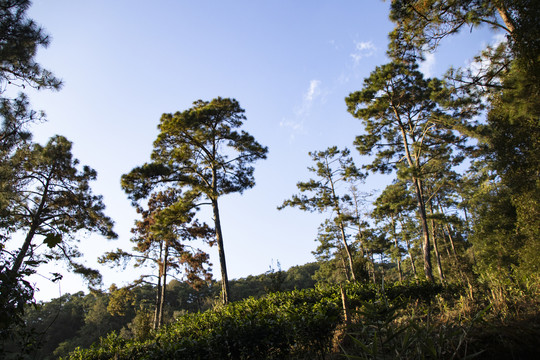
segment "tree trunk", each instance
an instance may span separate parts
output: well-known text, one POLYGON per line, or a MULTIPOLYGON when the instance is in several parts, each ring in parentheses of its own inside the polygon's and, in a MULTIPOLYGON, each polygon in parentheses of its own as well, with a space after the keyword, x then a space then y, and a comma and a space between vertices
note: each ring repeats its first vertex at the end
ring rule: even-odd
MULTIPOLYGON (((413 175, 412 179, 415 189, 419 211, 421 219, 423 238, 423 246, 424 270, 426 277, 430 282, 434 282, 432 271, 430 249, 429 228, 428 228, 424 197, 423 192, 422 181, 413 175)), ((409 168, 412 170, 419 167, 418 157, 416 157, 416 167, 409 149, 409 144, 405 128, 401 122, 399 115, 396 109, 394 109, 395 113, 400 125, 399 125, 402 136, 403 143, 409 168)), ((412 140, 414 144, 414 136, 412 140)))
POLYGON ((401 265, 401 254, 399 248, 399 244, 398 239, 396 235, 396 226, 394 217, 392 216, 391 220, 392 226, 392 235, 394 239, 396 250, 397 255, 396 257, 396 261, 399 274, 399 280, 401 284, 403 281, 403 277, 401 265))
POLYGON ((9 273, 14 279, 19 271, 27 254, 37 229, 37 223, 38 219, 37 218, 39 215, 36 214, 36 216, 32 222, 32 224, 21 248, 17 256, 9 273))
POLYGON ((411 252, 410 243, 408 238, 406 238, 407 251, 409 255, 411 262, 411 266, 415 279, 418 280, 418 277, 416 268, 413 256, 411 252))
MULTIPOLYGON (((353 281, 356 281, 356 277, 355 275, 353 259, 351 251, 346 240, 346 237, 343 224, 340 220, 339 226, 341 234, 342 241, 347 255, 351 276, 353 281)), ((339 212, 337 216, 340 216, 339 212)))
MULTIPOLYGON (((438 246, 437 239, 435 235, 435 223, 434 219, 431 219, 431 236, 432 238, 434 251, 437 263, 438 270, 440 279, 443 284, 446 282, 445 277, 440 257, 440 254, 438 250, 438 246)), ((435 215, 434 214, 432 201, 429 202, 431 216, 435 215)))
POLYGON ((344 320, 346 327, 349 327, 351 322, 351 318, 350 313, 348 299, 344 288, 342 284, 340 284, 340 291, 342 300, 342 304, 344 320))
POLYGON ((415 187, 417 199, 421 221, 423 237, 423 248, 424 266, 424 270, 426 277, 430 282, 434 282, 432 271, 430 247, 429 228, 427 222, 427 218, 424 199, 423 197, 422 184, 421 180, 413 178, 413 182, 415 187))
POLYGON ((161 327, 163 324, 163 318, 165 299, 166 293, 167 279, 168 261, 169 249, 169 245, 166 241, 165 245, 163 261, 163 282, 161 288, 160 304, 159 308, 158 327, 161 327))
MULTIPOLYGON (((349 267, 351 275, 353 281, 356 281, 356 277, 355 275, 353 259, 351 251, 346 239, 346 236, 343 222, 341 218, 341 214, 339 200, 336 194, 335 190, 334 183, 330 176, 329 179, 334 205, 335 210, 338 218, 339 223, 338 225, 340 230, 341 236, 342 241, 347 255, 349 267)), ((327 163, 327 169, 329 166, 327 163)))
MULTIPOLYGON (((452 235, 451 234, 451 229, 447 222, 446 224, 445 222, 444 228, 446 229, 451 246, 452 252, 457 262, 457 258, 458 259, 456 250, 452 235)), ((439 210, 443 216, 446 216, 444 210, 444 208, 442 207, 440 199, 438 199, 438 204, 439 210)))
POLYGON ((156 299, 154 316, 153 323, 153 329, 156 330, 159 328, 159 317, 161 302, 161 286, 162 272, 163 250, 163 243, 164 242, 160 241, 159 253, 158 268, 158 280, 156 292, 156 299))
POLYGON ((376 277, 376 272, 374 258, 373 251, 370 251, 371 262, 372 266, 372 279, 374 284, 378 283, 377 282, 376 277))
POLYGON ((343 272, 347 281, 350 281, 350 276, 346 262, 344 256, 343 257, 341 251, 339 251, 339 257, 341 261, 342 267, 343 272))
POLYGON ((403 281, 403 276, 401 264, 401 257, 399 253, 399 245, 396 237, 395 239, 395 245, 398 252, 398 255, 396 259, 397 269, 398 267, 399 279, 400 283, 404 282, 403 281))
POLYGON ((499 3, 496 7, 499 14, 504 23, 506 28, 510 34, 514 39, 515 40, 514 35, 515 37, 515 27, 514 20, 510 17, 512 16, 508 13, 508 9, 503 5, 499 3))
POLYGON ((216 236, 216 240, 217 244, 220 263, 222 288, 222 300, 223 304, 227 304, 229 301, 229 286, 227 272, 225 254, 219 214, 218 202, 217 199, 212 199, 212 205, 214 217, 216 236))
MULTIPOLYGON (((440 254, 438 250, 438 246, 437 239, 434 233, 432 235, 433 246, 436 258, 438 269, 440 279, 442 283, 445 283, 446 281, 441 261, 440 254)), ((436 226, 435 225, 432 219, 432 227, 436 226)))
POLYGON ((365 256, 365 252, 362 233, 362 229, 360 219, 360 213, 358 204, 358 200, 356 196, 355 192, 353 192, 353 196, 355 205, 355 214, 358 227, 358 240, 360 247, 360 254, 363 259, 365 256))
POLYGON ((31 245, 33 239, 41 221, 42 212, 48 199, 49 188, 52 177, 52 172, 55 170, 51 170, 44 187, 43 193, 37 210, 32 218, 32 222, 29 231, 21 248, 14 262, 12 267, 9 272, 9 276, 15 279, 17 274, 22 266, 24 259, 26 256, 31 245))

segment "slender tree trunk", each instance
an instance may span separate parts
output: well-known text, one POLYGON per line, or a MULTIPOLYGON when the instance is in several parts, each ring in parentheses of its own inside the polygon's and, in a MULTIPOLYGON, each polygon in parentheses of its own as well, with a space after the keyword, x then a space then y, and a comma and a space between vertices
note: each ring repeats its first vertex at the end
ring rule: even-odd
POLYGON ((222 282, 222 300, 223 304, 227 304, 229 301, 229 286, 227 272, 226 261, 220 220, 218 204, 217 198, 212 200, 212 205, 214 217, 216 236, 216 240, 218 248, 218 252, 219 256, 222 282))
POLYGON ((434 280, 432 272, 430 243, 429 228, 427 222, 427 218, 421 180, 413 178, 413 182, 415 187, 417 199, 421 221, 423 237, 423 246, 424 268, 424 272, 428 281, 433 282, 434 280))
MULTIPOLYGON (((329 182, 331 186, 331 191, 332 193, 335 210, 339 220, 339 227, 343 244, 347 255, 351 276, 353 281, 356 281, 356 279, 352 254, 349 246, 347 242, 343 221, 342 222, 339 200, 336 194, 333 180, 330 175, 329 182)), ((328 169, 329 167, 328 163, 327 165, 328 169)))
POLYGON ((169 245, 166 241, 165 245, 163 261, 163 282, 161 288, 160 305, 159 310, 158 327, 161 327, 163 324, 163 319, 165 300, 166 295, 167 279, 168 262, 169 250, 169 245))
MULTIPOLYGON (((429 230, 427 220, 423 190, 422 181, 414 176, 412 178, 415 189, 417 200, 421 221, 423 237, 424 272, 429 282, 434 282, 432 271, 430 248, 429 230)), ((398 120, 408 164, 410 169, 419 168, 419 160, 417 156, 414 161, 410 152, 409 143, 406 130, 400 119, 398 111, 394 108, 395 115, 398 120)), ((412 140, 414 144, 414 136, 412 140)))
POLYGON ((372 275, 373 283, 375 284, 377 283, 376 276, 376 272, 374 258, 373 251, 371 251, 370 254, 371 258, 372 270, 372 275))
POLYGON ((411 252, 410 243, 408 238, 406 238, 406 241, 407 251, 410 258, 411 264, 411 266, 415 279, 418 280, 418 277, 416 268, 414 260, 414 258, 411 252))
MULTIPOLYGON (((461 258, 457 253, 453 239, 452 235, 452 231, 451 227, 447 224, 445 224, 445 228, 450 242, 453 256, 455 260, 456 267, 461 275, 461 280, 465 279, 469 290, 469 295, 470 299, 474 299, 474 292, 472 284, 468 275, 466 271, 463 271, 463 262, 461 258)), ((444 217, 444 209, 439 200, 438 204, 439 208, 444 217)))
MULTIPOLYGON (((440 279, 442 283, 445 283, 446 281, 442 265, 441 260, 440 254, 438 248, 437 238, 433 232, 432 236, 433 246, 436 258, 439 275, 440 279)), ((436 226, 435 225, 433 219, 432 222, 432 227, 436 226)))
MULTIPOLYGON (((451 232, 451 229, 447 222, 446 224, 445 222, 444 228, 446 229, 451 246, 452 252, 457 261, 458 258, 455 246, 451 232)), ((439 210, 444 217, 445 215, 444 208, 442 207, 440 199, 438 199, 438 204, 439 210)))
POLYGON ((353 191, 353 195, 355 206, 355 211, 356 219, 358 227, 358 240, 360 247, 360 253, 362 258, 366 257, 365 256, 365 250, 363 241, 362 230, 360 220, 360 213, 358 204, 358 200, 356 195, 353 191))
MULTIPOLYGON (((436 225, 434 219, 432 218, 430 222, 431 222, 431 237, 433 242, 433 246, 437 264, 440 279, 443 285, 446 281, 441 261, 440 254, 438 248, 437 238, 435 235, 436 225)), ((429 202, 431 216, 435 215, 434 214, 432 201, 429 202)))
POLYGON ((395 245, 398 252, 398 254, 396 260, 399 275, 399 279, 400 283, 403 282, 403 276, 401 264, 401 258, 399 252, 399 245, 396 237, 395 239, 395 245))
POLYGON ((32 224, 20 250, 16 258, 10 271, 10 275, 15 278, 21 267, 31 245, 33 238, 35 235, 38 226, 37 225, 39 215, 36 212, 36 215, 32 221, 32 224))
POLYGON ((341 260, 343 272, 345 275, 347 281, 350 281, 350 276, 346 262, 344 256, 343 257, 341 251, 339 251, 339 256, 341 260))
MULTIPOLYGON (((342 241, 347 255, 348 263, 350 269, 351 277, 353 281, 356 281, 356 277, 355 275, 353 259, 351 251, 349 246, 346 240, 346 237, 343 224, 340 220, 339 226, 341 234, 342 241)), ((340 214, 337 215, 340 216, 340 214)))
POLYGON ((162 288, 161 279, 161 275, 159 275, 158 278, 158 283, 156 289, 156 298, 154 315, 153 322, 153 329, 156 330, 159 328, 159 318, 161 302, 161 286, 162 288))
POLYGON ((52 179, 52 174, 54 170, 51 170, 51 172, 47 178, 44 188, 43 192, 38 208, 35 213, 32 217, 31 225, 23 244, 14 262, 12 267, 9 272, 9 276, 15 279, 17 274, 22 266, 24 259, 26 256, 31 245, 33 238, 35 235, 41 221, 42 213, 48 200, 48 196, 50 183, 52 179))
POLYGON ((403 282, 403 277, 401 265, 401 254, 399 248, 399 244, 398 239, 396 235, 396 229, 395 220, 393 216, 392 216, 391 220, 392 226, 392 235, 394 239, 396 250, 397 255, 396 257, 396 261, 398 269, 399 275, 399 279, 400 283, 403 282))
POLYGON ((446 240, 447 235, 445 231, 444 231, 445 229, 448 230, 447 226, 445 223, 444 229, 441 231, 442 235, 441 239, 443 240, 444 246, 447 253, 449 259, 452 259, 452 255, 450 252, 450 246, 449 246, 447 241, 446 240))
POLYGON ((163 251, 163 241, 160 241, 159 250, 158 274, 158 280, 156 292, 156 296, 155 309, 153 323, 153 329, 156 330, 159 328, 159 318, 161 302, 161 290, 162 282, 161 284, 162 276, 163 251))
POLYGON ((347 296, 342 284, 340 284, 340 289, 342 301, 343 314, 346 327, 350 326, 351 320, 350 312, 349 308, 349 304, 347 296))

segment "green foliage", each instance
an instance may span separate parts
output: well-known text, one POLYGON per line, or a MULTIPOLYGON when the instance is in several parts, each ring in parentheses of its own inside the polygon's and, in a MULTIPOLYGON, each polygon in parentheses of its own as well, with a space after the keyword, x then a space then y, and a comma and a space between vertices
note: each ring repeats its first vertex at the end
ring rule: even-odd
POLYGON ((320 227, 324 230, 319 233, 319 240, 321 244, 319 253, 324 252, 336 247, 339 249, 343 248, 348 266, 342 269, 347 279, 356 280, 354 261, 352 251, 345 228, 349 223, 353 221, 354 217, 348 214, 345 207, 353 204, 350 194, 342 194, 340 188, 342 181, 352 186, 364 177, 354 163, 348 149, 339 150, 334 146, 323 151, 309 152, 310 156, 315 163, 314 167, 308 167, 309 171, 316 175, 315 179, 310 179, 306 182, 298 182, 297 186, 301 193, 300 195, 293 195, 291 199, 286 200, 277 208, 281 210, 287 207, 297 207, 303 211, 332 213, 332 218, 328 220, 320 227))
POLYGON ((1 36, 0 57, 1 68, 0 73, 0 93, 3 92, 7 84, 20 87, 31 86, 37 88, 49 88, 58 89, 61 85, 61 81, 55 78, 51 72, 41 67, 35 60, 35 56, 39 47, 48 47, 50 38, 34 21, 26 16, 26 12, 31 3, 29 0, 2 0, 0 4, 0 32, 1 36))
MULTIPOLYGON (((23 180, 17 190, 17 196, 10 199, 9 215, 10 221, 10 230, 20 230, 26 235, 16 250, 5 248, 2 238, 0 250, 0 266, 2 273, 0 280, 0 336, 1 340, 10 335, 10 324, 19 322, 26 303, 31 302, 33 294, 33 287, 25 278, 35 272, 37 267, 41 264, 56 260, 64 260, 74 273, 81 274, 92 286, 101 283, 100 273, 77 262, 76 259, 82 255, 77 249, 75 241, 80 231, 94 231, 110 238, 117 237, 112 230, 113 221, 104 214, 104 205, 101 197, 93 194, 89 184, 98 176, 94 170, 86 166, 79 169, 79 161, 73 158, 71 151, 72 143, 62 136, 55 136, 44 146, 37 144, 21 147, 15 151, 15 155, 22 170, 19 174, 23 180), (47 247, 40 247, 39 240, 47 247)), ((56 274, 55 278, 60 278, 61 274, 56 274)))
POLYGON ((100 196, 93 195, 89 183, 96 179, 97 173, 87 166, 78 169, 79 161, 73 158, 71 152, 72 143, 62 136, 55 136, 44 146, 35 144, 31 147, 20 150, 24 168, 25 187, 19 190, 20 197, 14 205, 11 216, 15 219, 17 229, 26 231, 26 237, 19 252, 15 255, 10 272, 14 274, 22 270, 24 265, 31 267, 54 258, 67 260, 75 272, 88 275, 91 282, 99 281, 92 272, 72 260, 81 255, 70 245, 69 238, 76 237, 77 232, 81 230, 94 231, 110 238, 117 237, 112 230, 113 221, 102 213, 105 207, 100 196), (50 257, 40 258, 34 252, 35 238, 39 236, 43 236, 43 241, 50 250, 50 257))
POLYGON ((199 195, 193 191, 182 194, 177 188, 153 193, 149 199, 147 210, 137 204, 137 211, 143 219, 135 221, 135 225, 131 232, 135 235, 131 240, 135 245, 131 254, 121 249, 106 253, 97 260, 101 263, 108 263, 113 266, 121 266, 125 268, 130 260, 135 260, 135 267, 141 267, 149 262, 155 273, 142 275, 135 283, 143 282, 148 278, 157 278, 155 307, 154 328, 160 327, 163 323, 167 281, 167 276, 184 277, 191 286, 198 289, 211 280, 209 257, 208 253, 187 244, 191 241, 199 239, 213 246, 214 231, 206 224, 201 225, 195 217, 195 203, 199 195))
POLYGON ((540 70, 538 53, 540 48, 537 23, 540 10, 538 2, 528 0, 508 1, 441 1, 435 0, 427 1, 401 0, 392 2, 391 19, 396 22, 396 28, 392 35, 391 50, 413 59, 427 50, 435 50, 441 40, 467 26, 473 28, 486 23, 504 32, 508 40, 495 47, 487 47, 476 59, 477 69, 451 69, 447 75, 448 82, 453 84, 453 94, 459 102, 472 94, 477 100, 483 97, 487 108, 487 116, 481 125, 456 127, 462 133, 477 138, 479 143, 471 154, 475 164, 471 171, 471 177, 476 179, 474 191, 469 191, 465 200, 472 217, 472 232, 470 236, 473 247, 476 274, 483 285, 491 289, 491 300, 503 307, 514 290, 529 292, 532 283, 538 284, 538 263, 535 259, 539 257, 538 240, 540 226, 539 199, 540 138, 539 89, 540 70))
MULTIPOLYGON (((79 349, 70 355, 70 359, 103 359, 108 358, 127 359, 143 357, 149 359, 169 358, 174 359, 236 359, 279 358, 304 359, 322 357, 330 352, 330 346, 336 328, 341 321, 342 313, 342 301, 339 287, 333 287, 273 293, 258 299, 252 298, 222 306, 200 313, 181 316, 176 322, 156 333, 147 341, 133 341, 127 342, 115 335, 111 335, 106 339, 102 339, 100 344, 86 350, 79 349)), ((427 283, 418 285, 398 286, 389 285, 384 290, 372 285, 356 284, 346 285, 346 291, 351 308, 371 306, 382 301, 393 302, 403 307, 413 298, 419 303, 430 303, 436 294, 441 293, 442 287, 427 283)))
MULTIPOLYGON (((71 295, 67 295, 36 306, 25 306, 20 326, 14 327, 4 345, 3 351, 9 359, 27 355, 34 360, 56 359, 60 356, 66 356, 77 347, 87 348, 114 330, 122 339, 140 341, 148 338, 152 334, 156 287, 146 284, 139 284, 130 287, 118 288, 113 285, 107 293, 94 292, 85 296, 82 292, 71 295), (24 355, 20 349, 25 349, 24 355)), ((164 306, 163 323, 168 324, 183 314, 196 313, 213 308, 219 295, 219 284, 212 282, 195 290, 189 283, 173 280, 167 285, 164 306)), ((251 297, 258 298, 272 290, 273 283, 272 276, 276 271, 231 281, 235 301, 251 297)), ((312 277, 319 264, 312 263, 294 267, 286 271, 281 271, 281 290, 313 288, 315 283, 312 277)))
POLYGON ((27 0, 1 0, 0 6, 0 178, 0 348, 5 339, 13 334, 5 330, 13 324, 19 323, 25 304, 31 302, 33 297, 33 286, 23 278, 31 272, 11 271, 17 262, 10 249, 6 249, 6 243, 20 227, 17 211, 21 200, 24 196, 19 191, 25 187, 27 181, 25 165, 25 156, 20 152, 30 144, 31 134, 28 130, 28 124, 44 118, 44 114, 30 110, 27 96, 21 93, 15 98, 6 97, 7 90, 18 88, 23 89, 27 86, 38 88, 59 89, 62 83, 49 71, 41 67, 35 60, 37 49, 49 45, 49 37, 33 20, 28 18, 26 13, 31 3, 27 0))
POLYGON ((403 315, 387 304, 366 304, 359 313, 361 321, 350 329, 349 335, 353 343, 344 351, 347 359, 420 359, 424 358, 443 359, 451 359, 455 358, 464 359, 476 358, 483 351, 475 352, 468 349, 469 333, 471 329, 481 318, 486 310, 480 312, 470 321, 465 321, 457 323, 436 324, 428 318, 424 319, 413 313, 410 317, 403 319, 403 315))
MULTIPOLYGON (((245 120, 244 111, 236 100, 220 97, 209 101, 197 100, 190 109, 172 114, 163 114, 158 127, 160 132, 154 143, 154 148, 151 156, 152 162, 136 168, 129 173, 122 176, 122 187, 134 202, 147 197, 161 187, 179 190, 185 188, 196 198, 202 196, 207 199, 212 207, 214 218, 216 241, 219 255, 222 283, 222 298, 224 303, 229 302, 229 291, 222 231, 219 213, 218 198, 223 195, 237 192, 241 193, 255 185, 252 163, 260 159, 265 159, 268 149, 260 144, 247 132, 238 130, 245 120)), ((194 204, 194 208, 202 204, 194 204)))

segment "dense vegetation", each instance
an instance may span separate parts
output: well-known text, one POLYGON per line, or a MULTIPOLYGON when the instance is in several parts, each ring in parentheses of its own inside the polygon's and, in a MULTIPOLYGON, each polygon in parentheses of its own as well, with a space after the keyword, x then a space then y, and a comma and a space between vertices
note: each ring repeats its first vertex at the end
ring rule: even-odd
MULTIPOLYGON (((72 295, 68 294, 38 306, 28 307, 24 319, 27 326, 34 329, 35 334, 39 334, 35 340, 36 348, 28 348, 29 358, 48 359, 64 356, 77 347, 87 347, 114 331, 123 339, 145 339, 153 329, 153 322, 156 286, 146 284, 125 288, 118 288, 114 285, 106 292, 94 291, 89 294, 77 293, 72 295)), ((301 266, 293 267, 286 272, 278 269, 271 269, 267 273, 231 281, 230 286, 234 296, 232 300, 237 301, 251 297, 258 298, 266 294, 280 290, 287 291, 314 288, 315 282, 312 278, 319 267, 315 262, 301 266)), ((184 282, 173 280, 168 283, 163 309, 163 323, 169 324, 177 317, 184 314, 194 314, 211 309, 219 302, 220 292, 220 284, 212 282, 196 290, 184 282)), ((17 352, 21 344, 15 342, 7 345, 6 353, 17 352)))
POLYGON ((390 17, 395 24, 388 47, 389 62, 376 67, 358 90, 346 97, 344 107, 365 126, 354 142, 357 152, 372 162, 356 166, 349 149, 330 148, 309 153, 314 163, 309 169, 313 177, 297 184, 299 192, 281 205, 328 214, 318 233, 317 263, 233 281, 228 281, 218 203, 220 197, 254 187, 254 162, 265 158, 268 150, 241 128, 246 118, 236 99, 222 98, 194 102, 193 108, 162 116, 150 161, 122 176, 122 186, 141 216, 133 230, 133 251, 121 250, 104 254, 100 261, 123 267, 149 262, 155 271, 127 287, 64 296, 44 304, 33 304, 33 287, 26 279, 42 263, 64 259, 73 271, 85 276, 91 286, 101 282, 100 273, 77 262, 76 238, 79 231, 93 231, 109 237, 115 236, 100 197, 92 193, 90 183, 98 174, 72 157, 70 141, 57 135, 44 146, 32 142, 27 126, 40 117, 31 109, 24 93, 9 99, 4 89, 15 86, 58 89, 62 82, 33 61, 37 46, 47 46, 48 38, 39 27, 25 16, 28 0, 2 0, 1 4, 0 85, 2 126, 0 134, 0 339, 3 353, 12 357, 89 359, 326 358, 342 355, 353 359, 398 358, 533 358, 539 356, 540 242, 540 113, 540 3, 530 0, 392 1, 390 17), (504 33, 506 40, 485 49, 475 60, 474 66, 449 70, 443 78, 428 78, 418 69, 427 52, 436 51, 440 42, 465 27, 472 29, 486 24, 504 33), (373 173, 387 174, 395 180, 375 199, 359 190, 363 180, 373 173), (212 281, 206 252, 191 245, 194 239, 219 247, 221 283, 212 281), (198 208, 206 203, 212 207, 214 226, 199 222, 198 208), (7 246, 14 232, 25 234, 20 248, 12 249, 7 246), (187 281, 167 281, 167 276, 179 274, 187 281))

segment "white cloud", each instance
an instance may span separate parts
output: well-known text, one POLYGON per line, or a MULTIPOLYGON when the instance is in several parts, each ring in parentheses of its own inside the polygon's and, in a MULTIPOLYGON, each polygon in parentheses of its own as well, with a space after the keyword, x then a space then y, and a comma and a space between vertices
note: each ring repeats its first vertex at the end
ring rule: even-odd
POLYGON ((288 120, 284 118, 280 123, 280 127, 284 127, 289 128, 294 132, 302 131, 303 129, 303 121, 300 121, 302 122, 288 120))
MULTIPOLYGON (((465 61, 465 68, 470 71, 474 74, 478 74, 482 72, 486 71, 486 69, 490 67, 489 57, 479 56, 481 57, 476 57, 465 61)), ((485 49, 488 45, 492 49, 496 49, 500 44, 507 42, 507 36, 503 33, 496 33, 492 38, 492 42, 488 44, 482 44, 485 49)))
POLYGON ((308 89, 304 94, 302 103, 299 107, 295 109, 295 114, 297 118, 304 118, 308 115, 315 100, 317 98, 321 95, 320 85, 322 81, 316 80, 311 80, 308 89))
POLYGON ((431 77, 433 76, 433 72, 436 62, 435 54, 431 53, 426 53, 425 56, 425 60, 420 63, 419 66, 419 70, 423 73, 425 77, 431 77))
POLYGON ((376 48, 372 42, 370 41, 365 42, 361 41, 355 41, 355 48, 354 52, 350 55, 353 59, 354 64, 357 65, 360 61, 362 59, 373 55, 376 49, 376 48))
POLYGON ((502 43, 507 41, 507 37, 506 34, 501 32, 494 35, 493 38, 492 46, 496 47, 502 43))
POLYGON ((307 92, 304 96, 304 99, 310 106, 316 96, 320 95, 320 83, 322 83, 318 80, 311 80, 310 83, 309 88, 307 92))
POLYGON ((321 80, 310 80, 309 86, 307 90, 303 95, 302 99, 302 103, 294 109, 294 119, 283 119, 280 123, 280 127, 287 128, 291 129, 291 140, 293 140, 296 134, 304 130, 304 125, 305 121, 309 115, 314 102, 321 97, 322 93, 321 88, 321 80))

